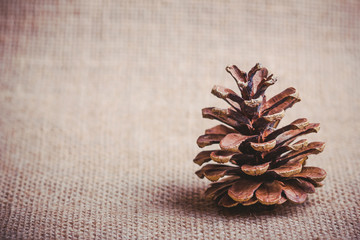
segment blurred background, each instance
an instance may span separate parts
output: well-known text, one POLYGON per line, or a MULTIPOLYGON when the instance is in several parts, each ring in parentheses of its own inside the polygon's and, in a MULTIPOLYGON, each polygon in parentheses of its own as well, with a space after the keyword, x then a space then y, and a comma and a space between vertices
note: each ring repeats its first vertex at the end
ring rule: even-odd
POLYGON ((32 1, 0 0, 0 186, 0 238, 197 238, 253 238, 260 235, 266 238, 286 238, 289 234, 296 238, 360 238, 359 183, 359 119, 360 1, 354 1, 224 1, 32 1), (282 124, 304 117, 321 124, 321 131, 309 138, 327 142, 324 153, 310 158, 308 164, 324 168, 329 173, 325 185, 303 205, 282 207, 273 213, 259 216, 226 215, 212 203, 202 199, 201 194, 209 182, 197 178, 194 173, 199 168, 191 161, 199 151, 195 140, 207 128, 218 123, 201 117, 201 109, 210 106, 225 106, 221 100, 209 94, 214 84, 236 89, 235 83, 224 67, 234 64, 244 71, 248 71, 258 61, 277 77, 278 82, 267 91, 268 98, 292 85, 299 91, 302 101, 288 110, 282 124), (295 227, 290 231, 285 223, 290 223, 295 227))

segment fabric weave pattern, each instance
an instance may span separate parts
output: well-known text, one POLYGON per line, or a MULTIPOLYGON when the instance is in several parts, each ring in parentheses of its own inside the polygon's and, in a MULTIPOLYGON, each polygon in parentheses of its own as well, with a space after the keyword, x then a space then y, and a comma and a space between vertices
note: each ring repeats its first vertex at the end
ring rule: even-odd
POLYGON ((2 0, 0 6, 0 239, 280 239, 355 239, 360 238, 359 120, 360 38, 360 1, 277 1, 276 6, 267 1, 98 1, 50 1, 38 0, 20 1, 2 0), (292 85, 299 91, 302 101, 287 111, 282 124, 289 123, 299 117, 306 117, 311 122, 321 122, 320 133, 308 136, 310 140, 324 141, 327 145, 323 153, 309 158, 308 165, 323 167, 328 173, 324 187, 320 188, 302 205, 285 204, 274 211, 256 212, 244 210, 224 210, 201 197, 209 182, 205 180, 199 180, 194 173, 199 168, 191 161, 199 151, 195 140, 205 129, 214 125, 214 121, 201 119, 201 108, 226 105, 209 93, 215 84, 235 89, 235 83, 225 70, 226 65, 234 64, 246 72, 257 62, 261 62, 279 81, 267 91, 268 98, 292 85))

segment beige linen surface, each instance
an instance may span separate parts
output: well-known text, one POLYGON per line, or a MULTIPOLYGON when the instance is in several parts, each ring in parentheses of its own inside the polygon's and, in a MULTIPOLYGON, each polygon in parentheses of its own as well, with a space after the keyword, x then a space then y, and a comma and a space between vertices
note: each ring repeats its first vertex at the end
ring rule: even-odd
POLYGON ((299 1, 218 1, 13 1, 0 0, 0 239, 259 239, 360 239, 359 115, 360 1, 299 1), (287 112, 282 124, 307 116, 310 122, 321 122, 321 132, 309 136, 313 140, 324 140, 327 144, 324 152, 309 159, 307 164, 324 168, 329 173, 324 185, 302 205, 284 204, 273 211, 225 210, 202 198, 202 193, 210 182, 198 179, 194 173, 199 168, 191 160, 200 151, 196 145, 196 139, 205 129, 218 123, 201 118, 201 108, 211 106, 224 106, 224 102, 209 94, 214 83, 235 89, 235 83, 225 70, 226 65, 235 64, 247 72, 256 62, 260 62, 278 77, 278 82, 268 90, 267 96, 271 96, 291 85, 299 90, 302 100, 287 112))

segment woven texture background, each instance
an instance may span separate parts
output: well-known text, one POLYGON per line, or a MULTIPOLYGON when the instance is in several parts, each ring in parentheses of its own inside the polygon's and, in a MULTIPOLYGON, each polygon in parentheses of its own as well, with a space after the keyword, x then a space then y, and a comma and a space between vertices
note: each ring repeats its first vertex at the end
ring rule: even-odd
POLYGON ((267 1, 55 1, 28 1, 0 0, 0 238, 11 239, 202 239, 351 239, 360 238, 360 163, 359 110, 360 60, 360 1, 277 1, 276 6, 267 1), (209 93, 214 83, 235 89, 235 84, 225 69, 226 65, 235 64, 247 72, 256 62, 260 62, 278 77, 278 82, 268 90, 267 95, 271 96, 290 86, 297 88, 303 100, 288 111, 282 123, 288 123, 300 117, 307 117, 310 122, 321 122, 321 131, 309 139, 326 141, 327 145, 324 152, 309 159, 307 164, 324 168, 329 173, 324 185, 302 205, 284 204, 273 211, 225 210, 202 198, 202 193, 210 182, 196 178, 194 172, 199 168, 191 161, 200 150, 196 145, 196 139, 208 127, 214 126, 217 122, 201 118, 201 108, 211 106, 224 106, 223 102, 209 93))

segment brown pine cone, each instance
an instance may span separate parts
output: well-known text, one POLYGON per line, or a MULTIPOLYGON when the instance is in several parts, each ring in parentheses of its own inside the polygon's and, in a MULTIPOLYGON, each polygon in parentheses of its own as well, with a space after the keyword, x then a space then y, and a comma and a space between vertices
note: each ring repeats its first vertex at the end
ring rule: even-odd
POLYGON ((204 135, 200 136, 197 141, 198 146, 202 148, 206 146, 219 143, 220 149, 214 150, 202 151, 195 157, 194 162, 201 165, 212 160, 217 164, 207 164, 195 173, 201 178, 205 177, 214 182, 205 192, 205 196, 216 201, 220 206, 231 207, 241 204, 247 206, 258 202, 265 205, 281 204, 289 200, 295 203, 303 203, 306 199, 308 193, 315 193, 315 187, 323 186, 321 182, 326 176, 326 172, 322 168, 305 166, 306 160, 310 154, 317 154, 323 151, 326 143, 320 142, 308 142, 304 139, 294 142, 296 138, 306 134, 319 131, 319 123, 310 123, 304 118, 297 119, 288 125, 277 129, 278 124, 284 116, 284 111, 300 100, 296 89, 290 87, 266 101, 265 90, 276 82, 272 74, 268 76, 268 70, 257 64, 247 74, 233 65, 225 69, 230 73, 237 83, 241 96, 229 89, 219 86, 213 86, 212 93, 216 96, 223 99, 231 106, 226 109, 212 108, 203 108, 202 113, 204 118, 217 119, 228 126, 221 124, 206 130, 204 135))

